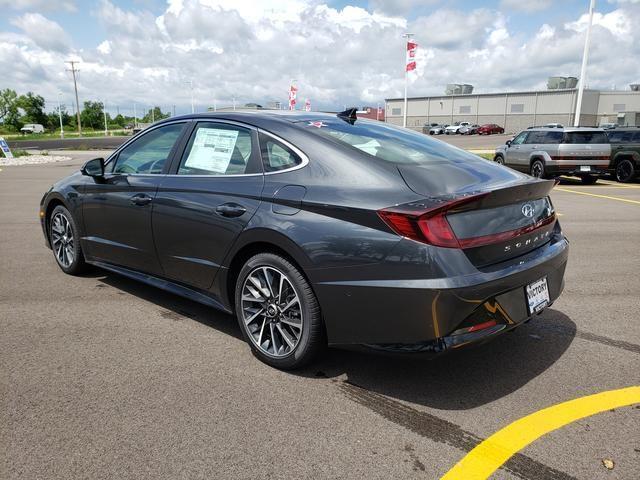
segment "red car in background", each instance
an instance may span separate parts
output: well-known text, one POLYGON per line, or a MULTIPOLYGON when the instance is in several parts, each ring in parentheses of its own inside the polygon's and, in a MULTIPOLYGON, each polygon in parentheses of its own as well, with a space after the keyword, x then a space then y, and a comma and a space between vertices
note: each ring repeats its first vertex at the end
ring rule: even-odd
POLYGON ((477 133, 480 135, 487 134, 487 135, 494 134, 500 134, 504 133, 504 128, 503 128, 496 124, 484 124, 477 129, 477 133))

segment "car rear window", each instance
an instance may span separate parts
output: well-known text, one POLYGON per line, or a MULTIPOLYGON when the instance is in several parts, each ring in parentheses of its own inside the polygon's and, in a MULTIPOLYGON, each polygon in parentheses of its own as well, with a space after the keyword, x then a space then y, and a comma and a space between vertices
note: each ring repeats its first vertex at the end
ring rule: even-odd
POLYGON ((578 131, 574 132, 565 132, 564 143, 573 144, 604 144, 609 143, 608 138, 604 132, 598 131, 578 131))
POLYGON ((423 134, 381 122, 358 120, 353 124, 340 119, 331 120, 324 119, 316 121, 304 121, 307 130, 315 134, 332 140, 344 146, 354 149, 381 160, 396 164, 414 164, 418 165, 459 160, 478 160, 477 156, 423 134))

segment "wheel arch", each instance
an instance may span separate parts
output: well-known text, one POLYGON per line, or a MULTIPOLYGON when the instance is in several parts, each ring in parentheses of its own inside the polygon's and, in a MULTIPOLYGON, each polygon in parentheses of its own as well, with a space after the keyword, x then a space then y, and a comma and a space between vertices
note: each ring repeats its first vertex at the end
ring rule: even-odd
POLYGON ((54 193, 50 198, 47 199, 44 209, 44 217, 45 235, 47 243, 50 245, 49 233, 50 221, 53 210, 58 206, 62 206, 69 210, 69 208, 62 197, 54 193))
POLYGON ((633 151, 622 151, 624 152, 619 152, 614 156, 612 164, 615 169, 616 165, 623 160, 629 160, 633 162, 635 167, 640 165, 640 153, 633 151))
POLYGON ((220 290, 220 297, 226 300, 231 309, 235 311, 235 283, 242 267, 249 258, 259 253, 273 253, 284 257, 296 266, 307 280, 314 291, 313 284, 307 272, 311 264, 310 260, 298 245, 282 234, 266 229, 254 229, 245 233, 236 243, 227 256, 224 265, 226 266, 223 277, 217 282, 220 290))

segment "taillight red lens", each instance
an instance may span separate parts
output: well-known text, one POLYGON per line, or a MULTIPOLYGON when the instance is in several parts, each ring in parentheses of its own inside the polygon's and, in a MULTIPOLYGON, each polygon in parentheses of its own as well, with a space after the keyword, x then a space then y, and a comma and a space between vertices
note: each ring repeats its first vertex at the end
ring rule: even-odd
POLYGON ((421 231, 428 243, 434 245, 452 248, 459 248, 460 245, 443 212, 431 217, 422 218, 417 222, 421 231))
POLYGON ((434 207, 416 210, 407 206, 392 207, 378 211, 379 217, 397 233, 411 239, 436 246, 451 248, 460 248, 460 243, 446 218, 448 212, 463 205, 477 201, 488 194, 484 193, 460 198, 434 207))

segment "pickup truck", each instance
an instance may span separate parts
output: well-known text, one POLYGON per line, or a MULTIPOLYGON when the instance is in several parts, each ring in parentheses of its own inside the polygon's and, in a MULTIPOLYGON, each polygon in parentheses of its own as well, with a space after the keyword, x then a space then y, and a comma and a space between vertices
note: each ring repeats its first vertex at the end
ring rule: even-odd
POLYGON ((640 128, 618 128, 606 131, 611 145, 611 159, 609 167, 609 171, 614 174, 617 181, 623 183, 627 183, 633 181, 640 173, 640 128))

